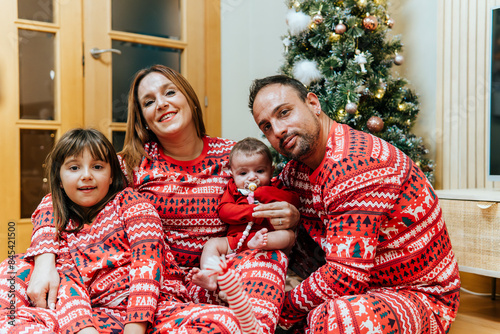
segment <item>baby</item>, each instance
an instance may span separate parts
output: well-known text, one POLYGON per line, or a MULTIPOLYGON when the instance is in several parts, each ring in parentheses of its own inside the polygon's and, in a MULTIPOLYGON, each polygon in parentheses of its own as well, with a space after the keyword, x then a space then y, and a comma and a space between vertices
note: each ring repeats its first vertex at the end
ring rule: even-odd
MULTIPOLYGON (((188 275, 187 279, 204 288, 213 291, 217 288, 216 276, 209 276, 209 272, 205 270, 207 261, 211 257, 238 253, 247 249, 284 250, 292 246, 295 241, 295 231, 287 229, 275 230, 272 223, 267 219, 253 218, 252 214, 257 203, 269 203, 277 201, 285 201, 297 207, 300 203, 299 198, 296 194, 282 187, 280 189, 271 181, 274 169, 270 149, 262 142, 253 138, 245 138, 237 143, 232 149, 229 158, 229 166, 232 176, 224 193, 218 208, 219 218, 229 225, 226 237, 210 239, 204 246, 199 268, 192 269, 188 275)), ((281 225, 281 218, 272 218, 277 225, 281 225)))

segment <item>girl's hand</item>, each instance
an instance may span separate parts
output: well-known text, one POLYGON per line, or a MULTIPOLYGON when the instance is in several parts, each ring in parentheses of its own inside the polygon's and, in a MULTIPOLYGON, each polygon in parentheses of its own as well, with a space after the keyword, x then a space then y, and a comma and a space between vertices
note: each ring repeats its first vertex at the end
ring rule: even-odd
POLYGON ((50 253, 35 255, 35 264, 32 272, 27 290, 27 294, 33 306, 45 308, 55 309, 58 289, 59 288, 60 278, 55 265, 55 254, 50 253))
POLYGON ((252 216, 256 218, 265 218, 269 219, 275 230, 292 229, 299 223, 300 219, 300 214, 297 208, 291 204, 284 202, 276 202, 265 204, 260 204, 255 207, 252 216))
POLYGON ((99 334, 99 332, 93 327, 87 327, 77 332, 77 334, 99 334))

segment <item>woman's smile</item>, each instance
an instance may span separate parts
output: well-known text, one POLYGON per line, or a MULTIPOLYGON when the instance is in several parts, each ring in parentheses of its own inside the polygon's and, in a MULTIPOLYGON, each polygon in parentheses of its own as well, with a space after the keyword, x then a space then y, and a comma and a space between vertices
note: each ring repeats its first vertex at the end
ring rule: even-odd
POLYGON ((168 121, 172 119, 177 113, 176 111, 171 111, 169 112, 168 112, 162 115, 160 119, 160 122, 168 121))

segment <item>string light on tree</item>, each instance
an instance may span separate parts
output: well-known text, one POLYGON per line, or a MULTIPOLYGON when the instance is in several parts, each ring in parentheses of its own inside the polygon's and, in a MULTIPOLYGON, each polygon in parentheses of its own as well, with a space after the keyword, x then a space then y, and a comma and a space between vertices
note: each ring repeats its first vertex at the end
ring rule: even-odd
POLYGON ((329 37, 329 41, 332 42, 338 41, 340 39, 340 35, 335 33, 336 32, 331 32, 329 37))
POLYGON ((381 99, 384 97, 386 90, 387 85, 381 78, 379 81, 379 85, 377 90, 375 94, 376 98, 381 99))

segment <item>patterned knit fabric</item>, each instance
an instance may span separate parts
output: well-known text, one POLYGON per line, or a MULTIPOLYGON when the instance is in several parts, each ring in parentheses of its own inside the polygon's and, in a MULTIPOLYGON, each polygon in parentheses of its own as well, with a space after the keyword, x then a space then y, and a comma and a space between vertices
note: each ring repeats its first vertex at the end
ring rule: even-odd
MULTIPOLYGON (((199 263, 203 246, 209 238, 225 236, 228 226, 218 218, 217 210, 220 200, 230 176, 227 165, 229 153, 235 142, 218 138, 204 137, 204 149, 199 157, 191 161, 178 161, 164 155, 156 141, 146 144, 145 149, 151 159, 144 158, 139 167, 134 171, 132 187, 148 198, 160 215, 166 240, 178 264, 183 268, 199 267, 199 263)), ((234 268, 239 274, 255 310, 256 316, 264 333, 274 333, 283 301, 286 270, 288 259, 281 251, 239 253, 233 263, 234 268)), ((168 301, 158 306, 158 312, 189 313, 188 307, 199 310, 205 317, 195 319, 204 321, 206 332, 217 333, 216 327, 222 328, 220 333, 237 333, 233 327, 234 314, 228 308, 213 306, 192 304, 184 307, 168 301)), ((27 255, 32 256, 48 252, 55 253, 59 252, 59 244, 53 241, 53 223, 51 204, 44 202, 33 216, 34 229, 32 236, 32 243, 27 255)), ((187 287, 194 303, 225 304, 218 299, 218 293, 208 291, 193 284, 187 287)), ((168 332, 172 328, 169 319, 160 319, 155 330, 168 332)), ((188 324, 181 322, 175 324, 176 328, 194 326, 187 316, 188 324)))
MULTIPOLYGON (((232 250, 235 250, 249 221, 253 221, 254 223, 242 247, 237 251, 248 250, 247 244, 250 239, 254 236, 256 232, 265 227, 270 231, 274 231, 273 225, 266 219, 261 218, 257 219, 252 217, 253 209, 258 204, 249 204, 246 196, 242 195, 238 190, 232 178, 229 182, 218 209, 219 216, 222 221, 229 224, 227 235, 229 245, 232 250)), ((280 201, 285 201, 297 207, 301 204, 297 195, 289 190, 285 189, 281 189, 273 185, 271 186, 263 186, 259 187, 255 190, 254 197, 259 203, 270 203, 280 201)))
POLYGON ((257 322, 247 294, 244 290, 239 275, 233 270, 228 268, 228 265, 224 257, 218 257, 214 255, 207 259, 206 268, 214 274, 217 274, 217 280, 221 291, 226 294, 228 303, 238 319, 243 334, 262 334, 262 330, 257 322))
POLYGON ((235 142, 216 138, 205 137, 203 153, 196 159, 191 161, 178 161, 164 155, 156 142, 146 144, 145 149, 151 159, 144 159, 133 177, 134 181, 133 187, 147 196, 157 209, 163 223, 163 227, 167 240, 176 259, 181 267, 199 267, 199 262, 204 243, 212 237, 224 236, 228 226, 219 220, 217 210, 220 200, 230 176, 227 164, 229 153, 235 142))
POLYGON ((335 123, 330 131, 325 158, 315 172, 305 165, 292 160, 281 174, 281 179, 287 187, 299 193, 302 202, 301 213, 305 229, 326 253, 326 263, 287 294, 280 322, 284 328, 306 321, 307 333, 445 333, 458 312, 460 282, 458 269, 436 194, 419 168, 399 150, 375 136, 335 123))
MULTIPOLYGON (((164 240, 161 223, 155 208, 139 193, 128 188, 114 197, 98 215, 92 225, 86 225, 77 233, 62 233, 56 265, 60 275, 61 281, 58 293, 58 300, 55 311, 29 307, 26 301, 26 290, 32 270, 32 265, 19 258, 17 265, 17 281, 19 288, 17 292, 22 298, 16 298, 19 318, 17 326, 13 327, 5 324, 0 325, 18 332, 32 327, 38 318, 43 318, 46 328, 61 333, 74 333, 86 327, 95 326, 99 332, 108 331, 111 325, 108 318, 113 319, 119 329, 129 322, 153 322, 161 288, 162 294, 181 301, 189 300, 186 288, 182 285, 183 273, 177 265, 164 240)), ((5 289, 7 270, 4 262, 1 268, 1 292, 5 289)), ((6 309, 4 297, 0 301, 1 308, 6 309)), ((0 317, 0 322, 5 320, 0 317)), ((46 203, 45 198, 42 207, 46 203)))
MULTIPOLYGON (((219 138, 204 137, 204 149, 199 157, 191 161, 178 161, 164 155, 157 143, 146 144, 145 149, 152 160, 144 159, 133 175, 134 187, 147 196, 156 207, 162 220, 163 226, 167 241, 179 265, 187 269, 198 267, 203 247, 210 238, 225 236, 228 226, 220 220, 217 211, 224 190, 230 178, 228 159, 230 151, 235 142, 219 138)), ((287 258, 280 251, 268 252, 264 251, 259 253, 246 252, 236 258, 233 265, 240 276, 254 308, 258 320, 265 334, 274 332, 283 300, 287 258)), ((189 292, 195 303, 221 304, 217 292, 210 292, 193 284, 188 286, 189 292)), ((217 313, 210 316, 220 318, 217 313)))

